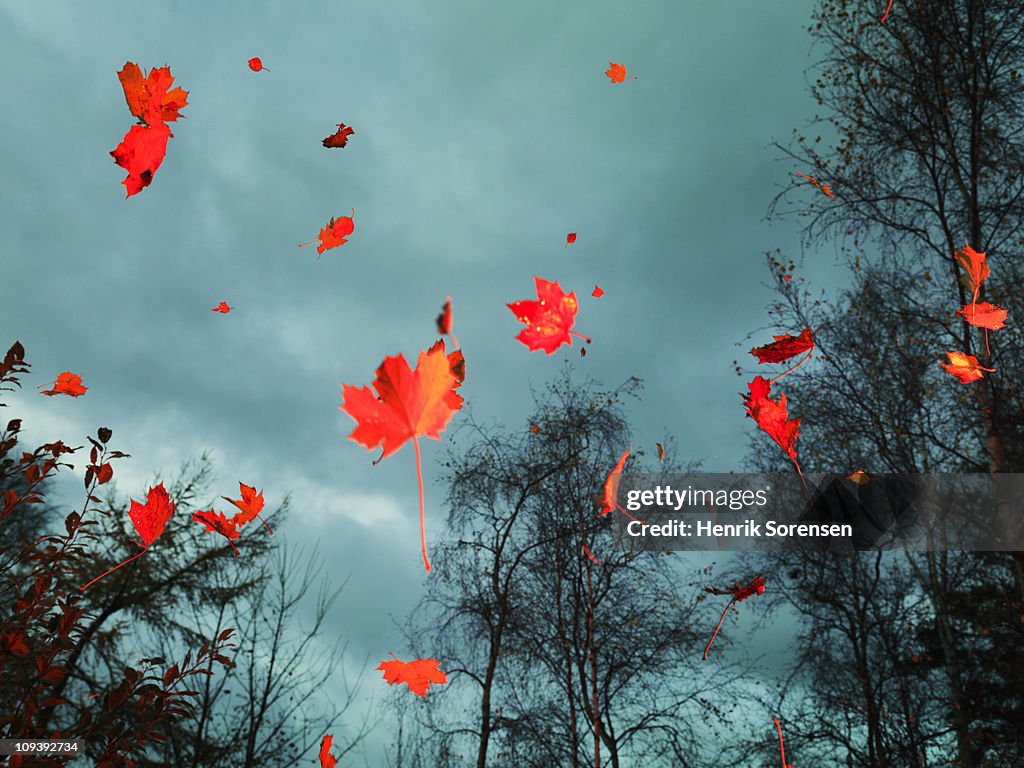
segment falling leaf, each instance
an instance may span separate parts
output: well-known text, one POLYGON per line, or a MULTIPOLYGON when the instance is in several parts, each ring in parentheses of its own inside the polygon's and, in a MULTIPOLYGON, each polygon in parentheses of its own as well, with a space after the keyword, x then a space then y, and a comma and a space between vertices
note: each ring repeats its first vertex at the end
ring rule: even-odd
POLYGON ((992 372, 996 369, 985 368, 978 365, 977 357, 960 352, 951 351, 946 353, 949 359, 949 364, 939 362, 940 366, 949 373, 957 378, 963 385, 983 378, 982 371, 992 372))
POLYGON ((663 461, 665 453, 663 446, 660 442, 656 442, 656 446, 659 462, 663 461))
POLYGON ((128 177, 122 182, 126 188, 126 197, 130 197, 149 185, 166 154, 167 142, 172 134, 166 123, 176 121, 180 116, 179 111, 187 105, 187 92, 180 88, 168 91, 173 80, 168 67, 153 69, 144 81, 139 66, 131 62, 127 62, 118 74, 130 112, 139 119, 142 124, 131 127, 117 148, 110 153, 117 165, 128 171, 128 177))
POLYGON ((527 327, 516 336, 517 340, 527 346, 530 351, 543 350, 549 355, 553 354, 563 343, 572 346, 572 334, 590 343, 589 338, 571 330, 575 322, 578 305, 575 293, 565 294, 557 282, 550 282, 534 276, 538 301, 528 300, 515 302, 507 305, 516 318, 527 327))
POLYGON ((61 394, 76 398, 84 394, 88 388, 83 386, 81 378, 79 375, 68 372, 64 372, 59 374, 54 383, 52 389, 42 391, 41 394, 52 396, 61 394))
POLYGON ((535 425, 531 427, 531 430, 533 434, 539 434, 540 430, 541 429, 537 426, 535 425))
POLYGON ((455 412, 463 406, 463 398, 454 391, 462 383, 454 369, 458 364, 452 360, 463 361, 460 351, 447 355, 442 341, 432 347, 430 352, 420 352, 415 371, 411 369, 403 356, 387 357, 377 369, 373 385, 376 395, 367 387, 343 386, 343 403, 339 408, 356 421, 357 425, 348 438, 372 450, 380 444, 382 451, 381 460, 395 453, 411 438, 414 445, 420 501, 420 525, 422 554, 427 573, 431 570, 426 550, 424 507, 420 450, 417 438, 423 436, 437 440, 455 412))
POLYGON ((233 551, 235 556, 240 556, 232 541, 240 538, 240 532, 234 521, 239 515, 230 520, 222 513, 212 510, 193 513, 192 517, 194 521, 202 523, 206 526, 206 531, 218 533, 226 538, 233 551))
POLYGON ((748 385, 749 394, 742 395, 747 413, 756 422, 758 427, 767 433, 795 463, 797 456, 795 445, 799 432, 800 419, 788 420, 786 397, 783 393, 777 402, 769 398, 771 384, 762 377, 758 376, 748 385))
POLYGON ((598 286, 596 284, 592 294, 593 298, 598 298, 602 297, 605 292, 598 286))
POLYGON ((844 478, 859 486, 867 484, 870 480, 870 478, 863 470, 857 470, 844 478))
POLYGON ((320 243, 317 249, 318 257, 325 251, 339 246, 347 242, 346 238, 354 232, 354 209, 352 209, 352 217, 344 217, 332 218, 320 232, 316 240, 297 246, 302 247, 311 245, 319 239, 320 243))
POLYGON ((985 253, 979 253, 973 250, 970 245, 965 243, 964 249, 955 251, 955 257, 965 272, 965 280, 968 287, 972 292, 972 303, 976 302, 981 286, 989 275, 989 270, 985 253))
POLYGON ((325 138, 322 143, 325 148, 341 148, 345 147, 349 136, 354 134, 354 129, 342 123, 337 124, 338 130, 333 134, 325 138))
POLYGON ((248 60, 248 65, 251 70, 255 72, 259 72, 263 70, 270 71, 270 70, 264 67, 260 58, 258 57, 253 57, 248 60))
POLYGON ((573 232, 567 235, 566 240, 567 244, 575 244, 577 237, 577 233, 573 232))
POLYGON ((169 90, 174 79, 167 67, 153 68, 144 80, 140 69, 136 63, 127 62, 118 74, 130 112, 141 121, 151 126, 159 123, 174 122, 180 117, 179 111, 188 105, 187 99, 188 93, 179 87, 169 90))
POLYGON ((705 591, 715 595, 731 595, 731 599, 723 611, 712 635, 704 651, 703 660, 707 659, 708 652, 719 631, 725 616, 728 611, 734 604, 745 600, 752 596, 763 594, 765 589, 764 577, 760 575, 747 585, 737 584, 724 590, 713 587, 704 587, 705 591))
POLYGON ((128 172, 128 176, 122 182, 126 189, 126 198, 134 195, 151 184, 154 175, 162 163, 166 154, 167 143, 172 134, 170 130, 163 122, 150 126, 132 126, 120 144, 110 154, 114 159, 116 164, 128 172))
POLYGON ((604 516, 619 507, 617 500, 618 487, 621 479, 621 474, 630 453, 630 449, 626 449, 617 463, 607 477, 603 487, 602 497, 599 502, 601 506, 601 511, 598 516, 604 516))
POLYGON ((233 307, 228 306, 226 302, 221 301, 219 305, 211 310, 213 312, 217 312, 225 314, 229 313, 233 307))
POLYGON ((157 486, 149 489, 146 504, 141 504, 132 499, 129 511, 129 517, 136 531, 142 540, 142 551, 95 578, 79 590, 84 590, 100 579, 139 557, 147 551, 152 544, 163 532, 166 524, 173 513, 175 504, 170 499, 162 483, 157 486))
POLYGON ((420 659, 404 663, 392 654, 393 661, 383 661, 376 669, 384 672, 383 679, 391 685, 405 683, 413 693, 419 696, 424 696, 430 684, 447 684, 447 678, 444 672, 439 669, 440 661, 433 659, 420 659))
MULTIPOLYGON (((609 78, 613 84, 623 83, 627 77, 625 65, 609 62, 609 69, 604 72, 609 78)), ((635 80, 637 76, 628 76, 635 80)))
POLYGON ((836 196, 831 192, 832 186, 823 186, 819 181, 812 177, 807 176, 801 173, 797 172, 795 174, 808 180, 808 182, 817 188, 829 198, 833 198, 836 196))
POLYGON ((797 338, 787 334, 773 337, 775 341, 767 345, 752 349, 750 353, 759 358, 759 364, 783 362, 814 348, 814 334, 810 328, 805 328, 797 338))
POLYGON ((446 335, 450 337, 457 348, 460 346, 452 331, 453 316, 452 312, 451 297, 447 296, 441 311, 436 320, 438 332, 442 336, 446 335))
POLYGON ((337 764, 337 760, 329 753, 332 747, 333 737, 330 735, 325 735, 322 740, 318 757, 322 768, 334 768, 337 764))
POLYGON ((259 514, 262 510, 265 504, 262 492, 257 493, 255 488, 239 482, 241 499, 235 500, 222 496, 224 500, 234 505, 241 511, 235 514, 231 520, 232 524, 239 528, 257 517, 272 536, 272 531, 259 514))
POLYGON ((997 330, 1003 328, 1008 315, 1008 311, 988 302, 968 304, 956 312, 956 316, 962 316, 965 321, 973 326, 989 330, 997 330))

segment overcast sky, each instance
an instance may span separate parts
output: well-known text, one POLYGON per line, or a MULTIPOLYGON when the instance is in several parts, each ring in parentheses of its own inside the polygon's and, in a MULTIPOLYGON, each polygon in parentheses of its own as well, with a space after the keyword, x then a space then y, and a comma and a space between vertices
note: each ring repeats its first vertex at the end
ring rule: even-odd
MULTIPOLYGON (((149 478, 209 449, 217 464, 216 494, 234 495, 239 481, 261 488, 270 507, 292 493, 293 511, 280 540, 328 549, 337 580, 353 575, 331 618, 331 629, 350 638, 350 664, 403 651, 390 617, 401 619, 419 597, 425 576, 419 553, 416 478, 411 446, 373 468, 374 455, 346 438, 355 424, 340 410, 342 384, 369 385, 384 356, 402 353, 411 361, 437 338, 434 319, 448 294, 469 372, 461 392, 478 421, 519 425, 530 412, 531 393, 559 375, 564 360, 609 387, 638 375, 647 388, 630 415, 638 448, 675 434, 684 462, 701 459, 707 472, 741 469, 753 423, 744 416, 732 362, 750 349, 789 329, 767 328, 766 249, 799 256, 797 221, 769 227, 763 220, 768 204, 797 168, 767 145, 805 125, 815 106, 805 88, 811 3, 740 0, 436 2, 0 2, 0 68, 3 85, 0 154, 0 346, 21 340, 33 371, 8 411, 24 419, 25 446, 60 437, 78 445, 101 424, 114 430, 116 446, 134 457, 116 464, 119 491, 142 500, 149 478), (121 171, 108 155, 133 123, 116 74, 127 60, 147 69, 167 64, 190 98, 152 185, 126 201, 121 171), (549 357, 514 341, 521 328, 505 304, 532 297, 535 274, 578 293, 577 329, 594 340, 582 360, 575 345, 549 357), (316 259, 315 248, 295 248, 354 207, 356 228, 348 243, 316 259), (79 373, 89 390, 81 399, 40 397, 35 388, 64 371, 79 373), (346 148, 326 150, 320 143, 342 121, 356 129, 346 148), (614 86, 604 74, 612 60, 639 78, 614 86), (254 74, 245 61, 258 55, 269 70, 254 74), (236 309, 226 316, 209 311, 223 299, 236 309)), ((424 440, 428 542, 444 530, 443 488, 433 483, 443 447, 424 440)), ((831 275, 832 254, 809 255, 800 273, 821 284, 831 275)), ((388 734, 375 734, 365 755, 372 766, 388 734)), ((80 469, 64 486, 80 495, 80 469)), ((370 674, 366 694, 385 684, 370 674)))

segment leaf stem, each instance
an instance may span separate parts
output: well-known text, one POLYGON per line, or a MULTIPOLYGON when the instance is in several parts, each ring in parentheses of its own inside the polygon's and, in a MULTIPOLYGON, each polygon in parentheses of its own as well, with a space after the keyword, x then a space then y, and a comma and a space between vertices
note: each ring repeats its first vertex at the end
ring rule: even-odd
POLYGON ((430 573, 432 569, 427 554, 425 539, 425 528, 424 497, 420 447, 419 447, 417 438, 414 434, 412 438, 415 451, 419 497, 419 515, 421 539, 421 550, 426 572, 430 573))
POLYGON ((139 553, 115 566, 99 576, 98 576, 84 586, 80 587, 80 591, 83 591, 96 582, 114 571, 138 558, 143 554, 148 551, 148 546, 139 553))
POLYGON ((769 386, 770 386, 780 379, 796 370, 809 360, 813 354, 813 347, 804 358, 796 365, 769 381, 769 386))
POLYGON ((570 330, 569 333, 578 337, 582 339, 587 343, 592 343, 592 339, 586 336, 575 331, 570 330))
POLYGON ((703 660, 706 661, 708 652, 713 642, 716 637, 723 622, 725 616, 728 611, 736 601, 736 597, 733 597, 724 609, 713 633, 704 651, 703 660))

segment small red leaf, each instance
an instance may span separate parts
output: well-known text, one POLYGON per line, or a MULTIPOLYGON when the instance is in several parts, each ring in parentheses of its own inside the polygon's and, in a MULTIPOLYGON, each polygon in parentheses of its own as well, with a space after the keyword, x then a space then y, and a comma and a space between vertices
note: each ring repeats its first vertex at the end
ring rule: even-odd
POLYGON ((577 233, 573 232, 568 234, 566 238, 567 244, 575 244, 577 237, 577 233))
POLYGON ((82 381, 79 375, 69 372, 65 372, 58 375, 55 381, 52 389, 42 391, 41 394, 52 396, 61 394, 76 398, 82 395, 87 391, 87 387, 82 386, 82 381))
POLYGON ((223 314, 227 314, 231 311, 232 307, 228 306, 226 302, 221 301, 219 305, 211 310, 213 312, 218 312, 223 314))
POLYGON ((237 557, 239 554, 232 541, 240 537, 238 526, 234 521, 242 516, 237 514, 230 520, 222 513, 212 510, 195 512, 192 517, 194 521, 204 524, 207 532, 215 532, 225 537, 237 557))
POLYGON ((233 516, 230 521, 237 529, 257 518, 258 518, 272 535, 272 531, 259 514, 264 508, 264 500, 262 492, 257 493, 255 488, 239 482, 241 499, 233 500, 226 497, 221 497, 226 501, 234 505, 241 511, 233 516))
POLYGON ((433 659, 420 659, 408 662, 402 662, 392 655, 394 660, 390 661, 384 661, 375 669, 383 671, 383 679, 391 685, 405 683, 413 693, 419 696, 424 696, 430 684, 447 684, 447 678, 445 673, 439 669, 440 661, 433 659))
POLYGON ((599 298, 603 296, 605 292, 598 286, 595 285, 592 295, 595 298, 599 298))
POLYGON ((352 234, 354 230, 354 209, 352 209, 352 217, 342 217, 332 218, 324 228, 322 228, 316 240, 297 246, 305 247, 319 240, 320 244, 317 249, 318 257, 325 251, 339 246, 347 242, 347 236, 352 234))
POLYGON ((251 70, 255 72, 259 72, 263 70, 270 71, 270 70, 264 67, 260 58, 258 57, 253 57, 248 60, 248 65, 251 70))
MULTIPOLYGON (((609 62, 609 69, 605 71, 605 73, 613 84, 623 83, 627 76, 627 71, 625 65, 609 62)), ((635 80, 637 76, 628 76, 635 80)))
POLYGON ((322 143, 325 148, 341 148, 345 147, 349 136, 354 134, 354 129, 342 123, 337 124, 338 130, 333 134, 325 138, 322 143))
POLYGON ((330 735, 325 735, 322 740, 318 757, 322 768, 334 768, 337 764, 337 760, 329 753, 332 747, 333 737, 330 735))
POLYGON ((543 350, 549 355, 554 353, 563 343, 572 346, 572 335, 578 336, 589 343, 590 339, 571 330, 575 323, 578 305, 575 293, 565 294, 557 282, 551 282, 534 276, 538 301, 527 300, 515 302, 506 306, 526 328, 517 335, 517 340, 527 346, 530 351, 543 350))

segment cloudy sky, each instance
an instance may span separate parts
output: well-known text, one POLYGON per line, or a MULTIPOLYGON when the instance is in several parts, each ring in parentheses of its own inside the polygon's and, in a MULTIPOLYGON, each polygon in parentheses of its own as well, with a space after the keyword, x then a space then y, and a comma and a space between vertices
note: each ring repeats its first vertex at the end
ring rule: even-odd
MULTIPOLYGON (((477 420, 519 425, 530 411, 531 392, 557 377, 565 361, 610 387, 635 374, 646 382, 644 399, 630 412, 637 447, 675 434, 684 462, 699 458, 708 472, 741 469, 753 424, 743 415, 732 360, 784 330, 766 327, 766 249, 799 256, 797 222, 764 223, 768 202, 797 170, 768 146, 814 115, 803 72, 809 64, 811 1, 768 3, 751 0, 436 2, 32 2, 0 0, 0 136, 0 325, 3 349, 19 338, 34 369, 9 411, 24 419, 26 445, 59 437, 78 442, 104 424, 133 459, 117 465, 119 490, 142 499, 148 478, 208 449, 216 462, 218 493, 233 494, 239 480, 263 489, 270 507, 290 492, 294 508, 281 540, 327 548, 337 580, 352 574, 330 626, 350 639, 353 662, 402 649, 391 619, 404 617, 422 589, 414 460, 410 447, 373 468, 369 451, 346 439, 354 423, 339 409, 341 384, 368 385, 385 355, 414 356, 436 339, 435 316, 449 294, 469 374, 461 391, 477 420), (152 185, 126 201, 122 172, 109 155, 132 123, 116 73, 128 60, 147 69, 167 64, 190 98, 152 185), (504 305, 532 297, 535 274, 578 293, 577 329, 594 340, 583 360, 574 346, 549 357, 514 341, 521 327, 504 305), (346 244, 323 255, 296 246, 354 207, 356 229, 346 244), (81 399, 40 397, 35 389, 64 370, 79 373, 90 391, 81 399), (342 121, 356 129, 346 148, 327 150, 320 143, 342 121), (612 60, 639 77, 614 86, 604 74, 612 60), (258 55, 269 70, 254 74, 245 63, 258 55), (209 311, 224 299, 235 309, 226 316, 209 311)), ((430 483, 444 451, 423 440, 429 538, 443 532, 443 489, 430 483)), ((831 254, 808 254, 800 273, 821 285, 834 277, 831 254)))

